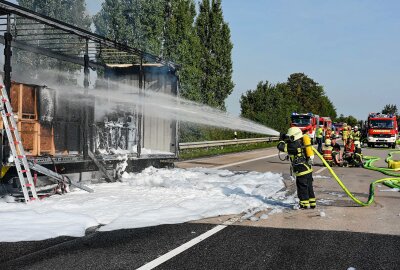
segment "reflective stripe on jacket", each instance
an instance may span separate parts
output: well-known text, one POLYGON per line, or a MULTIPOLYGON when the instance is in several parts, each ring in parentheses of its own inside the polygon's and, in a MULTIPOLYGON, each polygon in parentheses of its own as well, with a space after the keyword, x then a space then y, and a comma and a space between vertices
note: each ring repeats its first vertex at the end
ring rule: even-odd
POLYGON ((318 128, 316 132, 316 137, 318 138, 322 138, 323 136, 323 129, 322 128, 318 128))
POLYGON ((302 176, 311 173, 313 171, 310 165, 308 164, 304 146, 303 147, 302 140, 298 140, 296 141, 287 143, 287 148, 286 148, 292 163, 293 171, 296 176, 302 176))
POLYGON ((331 146, 327 146, 323 147, 323 158, 326 160, 330 160, 334 159, 332 157, 332 153, 333 147, 331 146))
POLYGON ((360 141, 361 134, 360 131, 353 131, 352 134, 353 140, 356 141, 360 141))
POLYGON ((343 139, 347 139, 349 134, 348 130, 346 129, 345 129, 342 131, 343 139))

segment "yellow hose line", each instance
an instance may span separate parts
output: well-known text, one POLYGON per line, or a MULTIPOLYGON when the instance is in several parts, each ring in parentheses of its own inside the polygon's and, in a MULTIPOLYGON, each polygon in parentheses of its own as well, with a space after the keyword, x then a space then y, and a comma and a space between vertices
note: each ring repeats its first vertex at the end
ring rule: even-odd
POLYGON ((328 169, 334 178, 340 186, 351 199, 358 204, 362 206, 367 206, 371 204, 374 200, 374 188, 375 184, 390 180, 399 180, 399 178, 393 177, 388 178, 384 178, 377 180, 370 184, 370 190, 369 197, 367 202, 363 202, 356 198, 347 188, 343 183, 325 160, 321 154, 313 147, 312 148, 316 155, 321 159, 323 163, 328 169))

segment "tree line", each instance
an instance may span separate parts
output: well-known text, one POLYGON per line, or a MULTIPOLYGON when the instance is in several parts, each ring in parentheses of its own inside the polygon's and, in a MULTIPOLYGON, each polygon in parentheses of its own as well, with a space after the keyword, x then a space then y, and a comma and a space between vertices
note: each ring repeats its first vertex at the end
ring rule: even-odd
POLYGON ((334 119, 337 117, 336 109, 331 101, 325 93, 323 87, 303 73, 295 73, 290 75, 286 82, 282 83, 272 84, 267 81, 258 83, 257 87, 253 90, 249 90, 241 96, 240 102, 241 108, 241 116, 263 124, 282 132, 286 131, 290 123, 290 116, 292 112, 305 113, 311 112, 321 116, 328 116, 334 119))
MULTIPOLYGON (((291 121, 290 117, 292 112, 307 113, 311 112, 320 116, 328 116, 335 122, 346 123, 351 126, 358 125, 362 127, 367 117, 367 114, 364 119, 358 119, 351 115, 345 117, 342 113, 338 116, 334 105, 324 91, 323 87, 303 73, 295 73, 290 75, 286 82, 282 83, 272 84, 267 81, 258 83, 256 89, 249 90, 241 96, 240 102, 241 108, 241 116, 260 123, 275 129, 281 132, 285 132, 289 126, 291 121)), ((380 111, 384 114, 392 114, 397 116, 397 120, 400 126, 400 117, 396 104, 388 104, 380 111)))
MULTIPOLYGON (((18 0, 18 4, 44 15, 49 16, 88 30, 92 22, 95 27, 95 32, 108 38, 158 56, 176 63, 181 67, 178 71, 180 82, 180 92, 182 97, 199 102, 221 109, 225 110, 225 100, 233 90, 231 53, 233 46, 230 38, 230 28, 224 19, 221 0, 203 0, 196 6, 195 0, 105 0, 102 4, 101 10, 92 17, 88 16, 85 0, 18 0)), ((66 70, 65 66, 59 64, 57 60, 49 60, 43 61, 43 57, 33 55, 29 53, 20 52, 18 59, 21 67, 34 71, 38 63, 46 68, 55 68, 60 67, 66 70)), ((74 71, 72 67, 67 70, 74 71)))

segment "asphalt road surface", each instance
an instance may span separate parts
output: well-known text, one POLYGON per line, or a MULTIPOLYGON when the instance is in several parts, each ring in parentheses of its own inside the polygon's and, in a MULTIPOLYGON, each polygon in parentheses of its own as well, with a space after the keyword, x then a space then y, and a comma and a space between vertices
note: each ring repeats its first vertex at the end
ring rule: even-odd
MULTIPOLYGON (((219 269, 400 269, 400 192, 394 192, 383 186, 379 186, 376 191, 376 202, 368 207, 360 207, 353 203, 330 176, 317 159, 314 168, 314 184, 319 205, 315 210, 294 210, 289 207, 282 213, 270 215, 268 219, 254 221, 241 219, 241 215, 218 217, 188 223, 108 232, 91 232, 82 238, 61 237, 44 241, 8 243, 0 243, 0 269, 134 269, 145 266, 141 269, 219 269)), ((295 192, 294 184, 288 173, 289 163, 280 161, 274 148, 178 163, 178 167, 209 167, 239 170, 269 171, 283 173, 288 192, 295 192)), ((379 173, 360 168, 334 168, 338 175, 353 193, 363 201, 367 200, 370 181, 385 177, 379 173)), ((364 149, 364 154, 386 157, 388 149, 364 149)), ((385 166, 383 162, 377 164, 385 166)))

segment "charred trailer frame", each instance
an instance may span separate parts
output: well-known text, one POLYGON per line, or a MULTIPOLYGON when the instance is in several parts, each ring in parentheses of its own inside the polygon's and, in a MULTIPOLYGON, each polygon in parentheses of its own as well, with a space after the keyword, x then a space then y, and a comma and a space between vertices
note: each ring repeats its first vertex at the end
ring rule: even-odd
MULTIPOLYGON (((88 150, 97 155, 99 160, 107 165, 107 169, 116 169, 115 165, 120 162, 122 153, 128 165, 127 171, 138 171, 149 165, 159 167, 165 165, 171 166, 177 155, 177 124, 175 120, 165 120, 152 117, 143 117, 138 108, 128 111, 121 109, 108 114, 98 113, 101 117, 96 117, 97 110, 103 106, 92 94, 65 93, 43 86, 13 82, 10 93, 13 110, 16 117, 24 148, 31 159, 40 164, 58 166, 61 173, 72 173, 98 170, 90 158, 84 158, 84 152, 85 138, 83 134, 86 124, 88 132, 87 140, 88 150)), ((143 85, 153 85, 147 91, 160 91, 170 94, 177 94, 177 80, 175 75, 162 66, 144 67, 144 80, 143 85)), ((134 87, 139 85, 139 78, 138 67, 126 70, 110 69, 107 76, 111 78, 128 76, 130 82, 134 87)), ((3 167, 8 168, 13 167, 10 158, 9 147, 5 144, 1 153, 3 167)), ((0 128, 3 125, 0 118, 0 128)))
MULTIPOLYGON (((89 89, 90 70, 103 70, 107 79, 121 79, 129 77, 132 85, 138 86, 143 91, 165 91, 173 95, 179 95, 179 80, 176 74, 178 68, 176 64, 162 59, 156 56, 77 27, 37 13, 6 1, 0 0, 0 23, 4 27, 0 29, 0 43, 4 45, 4 83, 8 90, 14 110, 18 116, 25 149, 29 149, 33 161, 63 174, 82 172, 98 171, 97 164, 89 156, 92 151, 98 161, 108 170, 115 170, 121 160, 120 155, 111 151, 104 152, 98 142, 98 128, 106 125, 96 117, 96 105, 91 97, 91 92, 96 89, 89 89), (83 85, 85 89, 80 95, 82 103, 74 104, 58 97, 52 89, 37 85, 13 82, 11 61, 13 54, 13 48, 81 66, 83 70, 83 85), (130 68, 110 67, 110 64, 132 65, 130 68), (152 82, 158 78, 158 89, 152 89, 152 82), (43 101, 46 99, 55 101, 53 107, 43 101), (51 45, 53 39, 57 39, 56 45, 51 45), (32 27, 35 28, 35 35, 31 34, 32 27), (73 48, 67 45, 74 42, 73 48), (65 46, 60 48, 60 44, 65 46)), ((126 161, 131 171, 137 171, 147 166, 157 166, 172 165, 178 156, 178 124, 174 121, 147 119, 137 109, 137 114, 129 115, 123 119, 123 127, 120 132, 125 128, 125 136, 129 137, 129 128, 135 122, 135 131, 131 141, 125 140, 125 151, 137 143, 138 147, 136 152, 127 152, 126 161), (163 125, 162 134, 169 136, 153 136, 158 122, 163 125), (142 153, 148 147, 157 147, 165 153, 142 153)), ((12 161, 8 159, 7 142, 4 133, 1 137, 1 178, 6 179, 16 173, 12 161)))
MULTIPOLYGON (((127 83, 139 90, 139 95, 144 94, 149 91, 151 91, 166 95, 178 96, 178 78, 173 70, 166 66, 155 64, 146 64, 142 65, 123 66, 115 65, 106 68, 105 73, 105 78, 115 81, 119 80, 127 83)), ((158 117, 152 117, 147 115, 146 110, 150 110, 144 104, 137 109, 139 113, 136 119, 137 135, 137 141, 136 141, 138 157, 145 156, 154 156, 158 153, 143 153, 141 149, 154 149, 161 152, 178 154, 177 128, 178 129, 176 120, 163 119, 158 117)))

